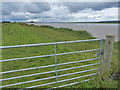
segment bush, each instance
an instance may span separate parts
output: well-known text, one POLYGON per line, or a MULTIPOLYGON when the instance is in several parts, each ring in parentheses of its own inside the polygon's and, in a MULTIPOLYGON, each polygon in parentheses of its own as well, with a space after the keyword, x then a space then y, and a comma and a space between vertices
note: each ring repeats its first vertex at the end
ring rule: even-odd
POLYGON ((34 21, 29 22, 32 23, 34 23, 34 21))
POLYGON ((46 25, 42 25, 39 27, 46 28, 55 28, 52 26, 46 25))

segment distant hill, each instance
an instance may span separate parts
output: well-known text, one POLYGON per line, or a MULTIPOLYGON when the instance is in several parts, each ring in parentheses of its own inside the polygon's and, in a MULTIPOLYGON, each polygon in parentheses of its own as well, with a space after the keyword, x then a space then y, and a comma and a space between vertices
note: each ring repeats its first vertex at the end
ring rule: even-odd
POLYGON ((120 20, 118 21, 99 21, 104 23, 108 22, 112 23, 116 23, 120 22, 120 20))

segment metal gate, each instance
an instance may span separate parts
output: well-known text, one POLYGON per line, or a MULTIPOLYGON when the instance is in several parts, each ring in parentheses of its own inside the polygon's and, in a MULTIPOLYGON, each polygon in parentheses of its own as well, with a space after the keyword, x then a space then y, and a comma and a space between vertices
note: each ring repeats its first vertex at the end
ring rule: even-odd
POLYGON ((56 87, 51 87, 54 88, 58 88, 72 85, 77 84, 81 82, 85 82, 90 80, 91 79, 87 79, 79 82, 74 82, 72 83, 59 86, 58 84, 62 82, 73 80, 75 80, 81 78, 90 76, 95 75, 100 73, 101 67, 100 69, 101 64, 102 48, 102 43, 103 39, 101 37, 100 39, 96 39, 84 40, 71 41, 61 42, 49 43, 33 44, 23 45, 7 46, 1 46, 0 49, 6 49, 13 48, 26 47, 39 46, 50 45, 54 45, 54 49, 55 53, 54 54, 46 55, 36 56, 28 57, 20 58, 8 59, 4 60, 0 60, 0 62, 7 62, 20 60, 29 59, 38 58, 45 57, 49 57, 54 56, 55 58, 55 64, 44 66, 29 68, 22 69, 16 70, 7 71, 1 72, 0 73, 2 75, 9 73, 24 71, 38 69, 42 68, 53 67, 54 65, 55 69, 56 70, 45 72, 32 74, 20 76, 12 77, 10 78, 0 79, 0 82, 9 80, 21 78, 33 76, 40 75, 49 74, 54 72, 55 74, 56 72, 56 75, 51 77, 44 78, 28 81, 21 82, 7 85, 1 86, 0 87, 1 88, 9 87, 23 84, 36 82, 37 81, 47 80, 51 79, 56 78, 56 81, 54 82, 47 83, 39 85, 31 86, 25 88, 34 88, 48 85, 55 84, 56 84, 56 87), (61 53, 57 54, 56 51, 56 45, 58 44, 62 44, 77 43, 84 42, 88 42, 90 41, 100 41, 100 48, 96 49, 89 50, 79 51, 73 52, 61 53), (96 54, 99 54, 99 57, 94 58, 90 59, 83 60, 70 62, 65 63, 57 64, 57 60, 56 57, 62 55, 74 54, 88 52, 93 52, 91 51, 95 51, 100 52, 96 54), (80 62, 84 62, 89 61, 96 60, 99 59, 99 63, 97 63, 85 65, 80 66, 76 67, 67 68, 58 70, 57 67, 58 66, 71 64, 80 62), (58 75, 58 72, 63 71, 74 69, 78 68, 91 66, 96 65, 99 64, 99 68, 97 68, 87 70, 71 73, 60 75, 58 75), (58 78, 60 77, 72 75, 82 73, 91 71, 96 70, 98 69, 99 71, 99 72, 86 75, 81 76, 68 79, 60 80, 59 82, 58 78))

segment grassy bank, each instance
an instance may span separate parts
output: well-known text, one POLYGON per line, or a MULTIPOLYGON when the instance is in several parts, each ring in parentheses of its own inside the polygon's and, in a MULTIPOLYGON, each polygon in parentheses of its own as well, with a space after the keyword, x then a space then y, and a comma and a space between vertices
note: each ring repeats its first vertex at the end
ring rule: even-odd
MULTIPOLYGON (((96 39, 92 35, 85 31, 73 31, 72 29, 64 28, 56 28, 49 26, 44 26, 46 25, 39 26, 29 25, 22 23, 4 23, 2 26, 2 46, 15 45, 29 44, 42 43, 54 42, 63 41, 82 40, 89 39, 96 39)), ((46 46, 30 47, 18 48, 4 49, 2 53, 3 60, 4 59, 16 58, 25 57, 36 56, 43 55, 54 54, 54 46, 52 45, 48 45, 50 46, 46 46)), ((4 71, 14 70, 27 68, 36 67, 54 64, 55 62, 55 57, 47 57, 45 58, 40 58, 24 60, 17 61, 3 62, 2 69, 4 71)), ((57 45, 57 53, 61 53, 86 50, 95 49, 96 49, 100 47, 100 42, 98 41, 94 41, 96 42, 86 42, 69 44, 65 44, 57 45)), ((98 76, 94 76, 96 80, 83 83, 76 85, 70 86, 67 88, 89 88, 87 87, 94 88, 96 87, 101 88, 103 87, 110 88, 108 87, 115 88, 117 87, 117 82, 116 80, 98 81, 101 80, 96 77, 98 76), (98 83, 95 82, 97 81, 98 83)), ((73 54, 69 55, 57 56, 57 64, 62 63, 74 61, 96 58, 95 56, 96 52, 88 52, 90 53, 85 53, 73 54)), ((6 74, 3 75, 3 78, 8 78, 18 76, 31 74, 36 73, 51 71, 55 70, 55 67, 52 67, 48 68, 38 69, 25 71, 12 73, 6 74)), ((33 80, 43 78, 55 76, 55 73, 49 73, 51 74, 47 74, 34 76, 12 80, 3 81, 3 85, 7 85, 12 83, 16 83, 20 82, 33 80)), ((11 88, 23 88, 31 86, 43 84, 47 82, 48 83, 53 82, 56 80, 54 79, 50 79, 48 80, 38 81, 33 83, 23 84, 15 86, 11 86, 11 88)), ((117 64, 118 58, 118 49, 117 47, 118 43, 115 43, 114 48, 112 65, 111 72, 118 70, 117 64)), ((58 76, 59 75, 76 72, 89 69, 98 68, 99 66, 100 65, 96 65, 92 66, 81 68, 64 71, 58 72, 58 76)), ((58 69, 62 69, 67 68, 90 64, 99 62, 99 60, 92 60, 94 61, 71 64, 66 65, 58 66, 58 69)), ((58 78, 58 80, 61 80, 80 76, 96 72, 98 72, 98 70, 94 70, 96 71, 91 71, 89 72, 72 75, 58 78)), ((59 85, 61 85, 71 83, 75 81, 79 81, 87 79, 93 77, 87 77, 85 78, 81 78, 77 80, 72 80, 67 82, 59 83, 59 85)), ((56 84, 52 85, 45 86, 43 87, 48 88, 56 86, 56 84)), ((104 47, 104 41, 103 43, 103 49, 104 47)))

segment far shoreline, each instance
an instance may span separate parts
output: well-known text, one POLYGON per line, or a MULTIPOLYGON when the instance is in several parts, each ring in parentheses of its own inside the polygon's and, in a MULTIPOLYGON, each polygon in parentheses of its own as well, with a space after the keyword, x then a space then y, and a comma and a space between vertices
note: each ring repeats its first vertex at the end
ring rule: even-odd
MULTIPOLYGON (((87 24, 85 23, 94 24, 120 24, 120 22, 32 22, 35 23, 74 23, 87 24)), ((28 23, 33 24, 31 22, 26 22, 24 23, 28 23)))

